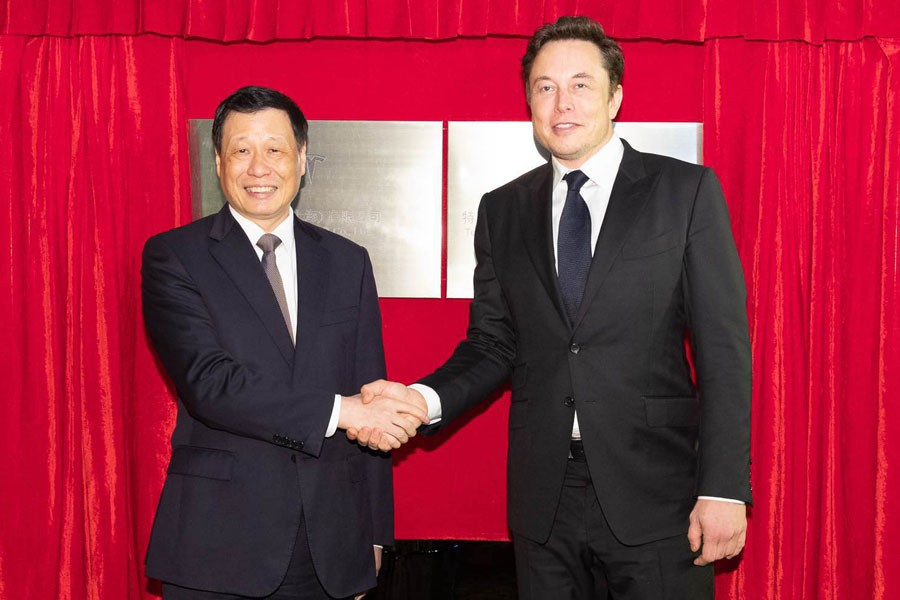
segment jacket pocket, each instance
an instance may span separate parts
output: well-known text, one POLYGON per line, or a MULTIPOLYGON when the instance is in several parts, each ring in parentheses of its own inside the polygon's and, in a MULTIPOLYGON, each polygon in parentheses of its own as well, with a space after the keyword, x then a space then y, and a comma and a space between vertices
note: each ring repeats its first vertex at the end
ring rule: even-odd
POLYGON ((651 427, 693 427, 699 425, 699 402, 697 398, 692 396, 679 397, 669 396, 643 396, 645 407, 647 424, 651 427))
POLYGON ((674 232, 667 232, 667 233, 645 241, 626 244, 622 251, 624 260, 631 260, 643 258, 660 254, 677 247, 679 243, 679 236, 674 232))
POLYGON ((173 451, 172 457, 167 470, 168 474, 175 474, 227 481, 232 479, 233 466, 236 459, 235 455, 228 451, 190 446, 176 446, 173 451))
POLYGON ((350 306, 352 307, 341 308, 333 310, 325 311, 322 315, 320 326, 325 326, 334 325, 356 319, 358 314, 358 306, 350 306))

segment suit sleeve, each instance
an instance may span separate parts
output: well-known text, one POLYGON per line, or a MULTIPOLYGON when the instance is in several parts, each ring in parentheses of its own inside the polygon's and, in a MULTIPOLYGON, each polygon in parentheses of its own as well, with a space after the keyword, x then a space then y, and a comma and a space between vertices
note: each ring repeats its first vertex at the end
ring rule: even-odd
MULTIPOLYGON (((359 303, 360 310, 357 333, 355 380, 358 388, 367 383, 386 376, 381 319, 377 293, 371 263, 366 252, 359 303)), ((383 546, 392 544, 394 540, 392 468, 391 454, 367 452, 367 477, 370 509, 373 528, 374 543, 383 546)))
POLYGON ((145 325, 162 364, 173 381, 180 399, 192 416, 210 427, 284 446, 318 457, 334 402, 334 390, 294 389, 284 380, 255 371, 239 361, 222 347, 199 289, 174 251, 158 236, 148 240, 143 252, 142 273, 142 296, 145 325))
POLYGON ((748 331, 745 282, 739 258, 732 235, 727 207, 717 178, 712 170, 706 169, 700 181, 689 225, 685 259, 685 303, 701 404, 700 458, 698 495, 738 499, 748 503, 751 499, 749 467, 750 457, 751 350, 748 331))
POLYGON ((470 407, 486 398, 509 377, 516 352, 516 341, 510 313, 494 268, 490 227, 489 207, 491 203, 491 195, 485 195, 480 204, 474 239, 476 263, 473 279, 474 296, 470 307, 469 324, 466 337, 457 347, 447 362, 434 373, 424 378, 418 382, 433 388, 441 398, 442 419, 434 428, 447 424, 470 407))

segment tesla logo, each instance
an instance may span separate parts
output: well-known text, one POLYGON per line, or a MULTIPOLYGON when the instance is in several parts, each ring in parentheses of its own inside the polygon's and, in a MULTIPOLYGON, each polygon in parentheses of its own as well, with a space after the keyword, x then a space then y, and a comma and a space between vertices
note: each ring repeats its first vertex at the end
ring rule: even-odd
POLYGON ((308 153, 306 160, 306 178, 308 179, 309 185, 312 185, 314 181, 316 167, 318 163, 326 162, 326 157, 319 155, 308 153))

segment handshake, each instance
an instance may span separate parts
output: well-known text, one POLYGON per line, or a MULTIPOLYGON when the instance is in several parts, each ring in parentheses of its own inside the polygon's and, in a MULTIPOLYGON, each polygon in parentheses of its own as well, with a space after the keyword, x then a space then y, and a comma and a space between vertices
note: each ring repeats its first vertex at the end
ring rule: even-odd
POLYGON ((429 423, 427 403, 421 393, 402 384, 383 380, 377 380, 362 386, 360 394, 342 397, 338 424, 338 428, 346 430, 346 437, 372 449, 385 452, 398 448, 415 436, 418 426, 429 423))

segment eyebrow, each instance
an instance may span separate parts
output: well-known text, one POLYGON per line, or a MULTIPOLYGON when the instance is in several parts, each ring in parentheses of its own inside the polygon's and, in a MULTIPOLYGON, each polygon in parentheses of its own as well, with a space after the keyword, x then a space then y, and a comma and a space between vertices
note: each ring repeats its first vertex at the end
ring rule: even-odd
MULTIPOLYGON (((284 141, 288 139, 281 135, 269 135, 262 139, 265 141, 284 141)), ((241 135, 230 138, 229 142, 241 142, 246 140, 250 138, 250 135, 241 135)))
MULTIPOLYGON (((594 76, 588 73, 584 72, 580 72, 571 76, 570 79, 584 79, 595 80, 594 76)), ((553 81, 551 77, 544 75, 538 76, 533 80, 533 85, 543 81, 553 81)))

